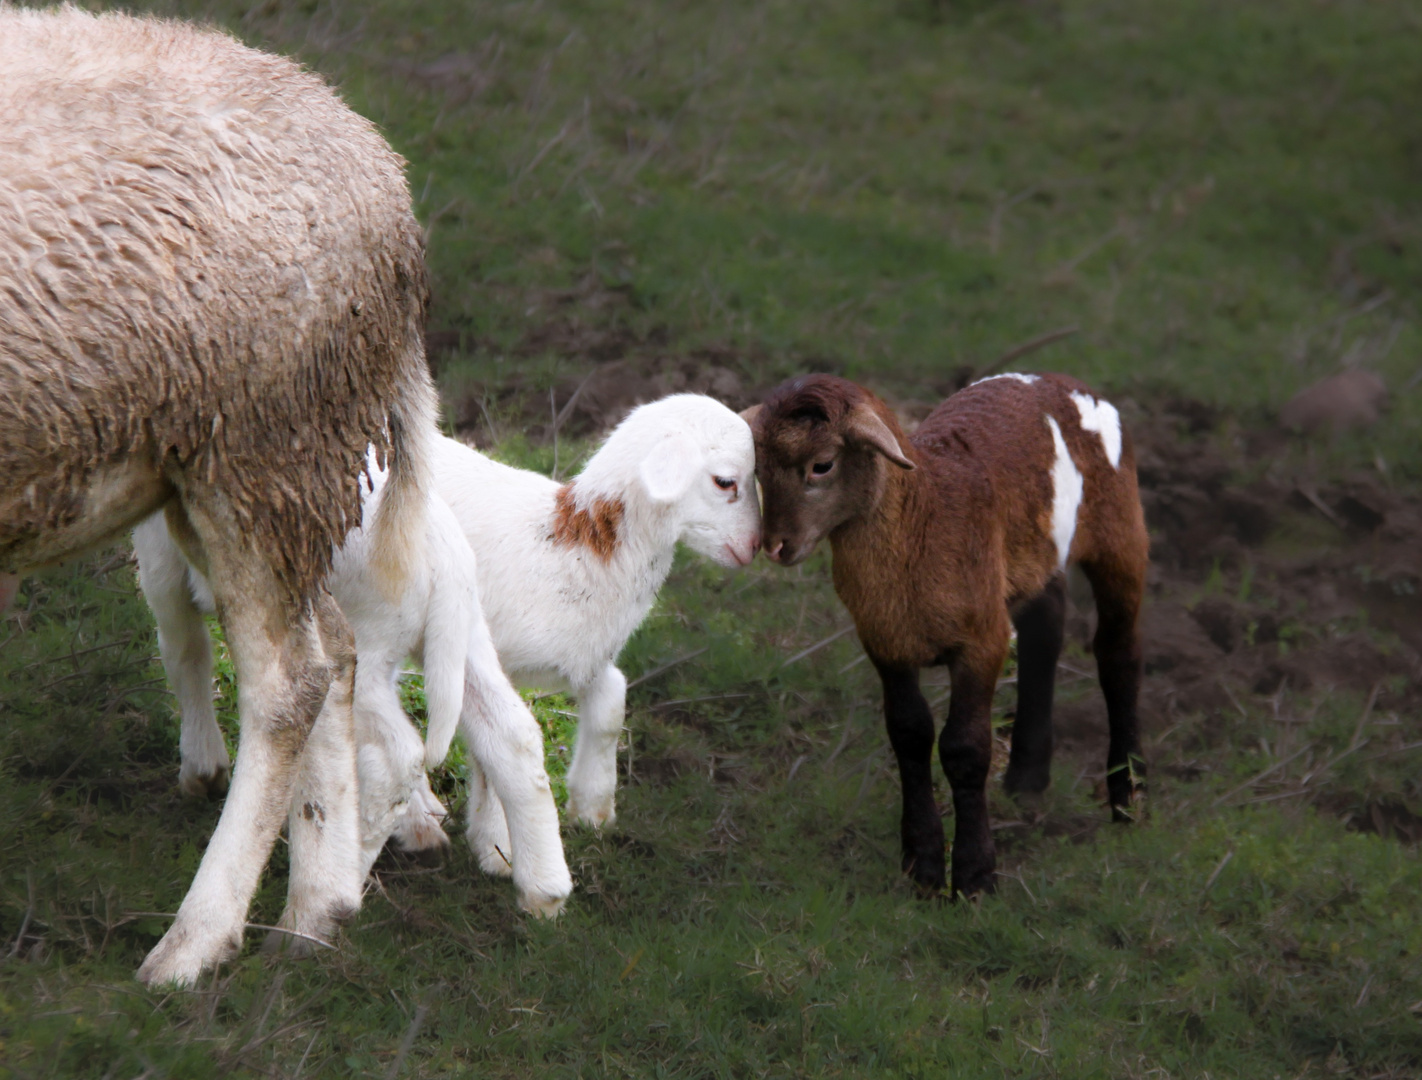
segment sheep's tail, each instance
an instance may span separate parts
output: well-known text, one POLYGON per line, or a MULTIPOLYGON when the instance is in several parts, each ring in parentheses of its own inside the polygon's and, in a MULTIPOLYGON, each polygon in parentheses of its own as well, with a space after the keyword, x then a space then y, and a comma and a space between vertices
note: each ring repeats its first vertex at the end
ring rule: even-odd
POLYGON ((415 348, 414 362, 408 365, 407 376, 398 387, 388 413, 389 452, 387 462, 389 473, 371 531, 371 565, 380 588, 387 598, 397 602, 410 578, 413 562, 421 549, 426 523, 426 502, 431 483, 431 441, 436 433, 437 398, 420 347, 415 348))

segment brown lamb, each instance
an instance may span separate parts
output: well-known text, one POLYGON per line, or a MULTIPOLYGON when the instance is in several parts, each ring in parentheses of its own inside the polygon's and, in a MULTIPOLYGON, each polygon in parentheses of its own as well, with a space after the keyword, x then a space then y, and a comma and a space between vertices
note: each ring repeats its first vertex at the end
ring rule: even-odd
POLYGON ((1018 635, 1018 703, 1005 785, 1011 793, 1041 792, 1048 785, 1052 750, 1051 713, 1055 671, 1063 639, 1066 565, 1079 564, 1092 585, 1099 614, 1094 649, 1110 718, 1107 785, 1115 819, 1130 821, 1142 770, 1136 713, 1141 664, 1138 624, 1149 552, 1131 443, 1115 409, 1075 379, 1059 375, 1005 375, 974 383, 942 403, 907 440, 889 407, 862 386, 832 375, 811 375, 787 381, 745 414, 755 433, 758 478, 764 491, 763 546, 768 556, 786 566, 801 562, 826 535, 833 550, 833 582, 883 683, 886 722, 901 773, 903 870, 933 892, 945 886, 944 836, 930 778, 934 720, 919 687, 919 668, 941 664, 949 667, 953 692, 938 751, 953 793, 956 822, 952 866, 953 895, 992 891, 996 857, 984 794, 991 765, 990 707, 1015 625, 1018 635))

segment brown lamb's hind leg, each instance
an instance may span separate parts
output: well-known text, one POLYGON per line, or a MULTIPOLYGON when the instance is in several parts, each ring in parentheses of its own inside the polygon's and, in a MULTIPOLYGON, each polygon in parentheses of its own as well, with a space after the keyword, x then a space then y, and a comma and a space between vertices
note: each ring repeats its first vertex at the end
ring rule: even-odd
POLYGON ((1039 595, 1021 605, 1012 617, 1018 634, 1018 698, 1012 733, 1010 759, 1004 778, 1004 787, 1010 793, 1039 794, 1049 786, 1053 747, 1052 714, 1056 667, 1063 644, 1066 603, 1064 576, 1057 574, 1039 595))
POLYGON ((1004 624, 1001 644, 992 649, 962 649, 950 662, 952 691, 948 716, 939 740, 940 761, 952 787, 955 816, 955 831, 952 855, 952 892, 955 897, 995 891, 995 850, 986 801, 986 786, 992 760, 991 705, 1006 650, 1007 634, 1004 624))
POLYGON ((1107 787, 1114 820, 1121 822, 1135 821, 1135 805, 1146 771, 1140 748, 1138 701, 1142 670, 1142 651, 1138 624, 1145 586, 1145 556, 1134 559, 1110 557, 1081 565, 1093 588, 1099 619, 1093 646, 1108 713, 1109 733, 1107 787))
POLYGON ((931 711, 919 688, 918 669, 881 665, 876 661, 884 692, 884 710, 888 734, 899 765, 903 805, 901 822, 902 868, 923 889, 939 892, 945 885, 944 832, 933 795, 932 764, 934 725, 931 711))

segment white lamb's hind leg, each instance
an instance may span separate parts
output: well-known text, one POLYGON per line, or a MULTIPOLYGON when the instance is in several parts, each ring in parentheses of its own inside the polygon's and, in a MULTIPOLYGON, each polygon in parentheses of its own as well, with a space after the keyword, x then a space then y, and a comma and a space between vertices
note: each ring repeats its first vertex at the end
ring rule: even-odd
POLYGON ((593 681, 577 691, 579 711, 578 727, 573 758, 566 779, 568 793, 567 812, 570 819, 599 827, 615 821, 616 763, 617 747, 625 716, 626 678, 616 666, 609 664, 593 681))
POLYGON ((451 843, 443 828, 442 823, 447 816, 447 810, 433 791, 426 776, 422 774, 412 794, 405 812, 397 822, 391 835, 401 850, 425 859, 438 859, 451 843))
POLYGON ((327 653, 341 664, 304 748, 289 811, 290 870, 287 906, 277 925, 308 937, 274 932, 269 935, 263 949, 305 956, 317 947, 309 938, 329 941, 338 924, 354 916, 360 905, 366 872, 360 867, 359 794, 356 765, 356 736, 352 716, 352 676, 356 657, 353 649, 328 632, 323 633, 327 653))
POLYGON ((510 877, 513 873, 509 832, 502 804, 490 785, 471 748, 469 764, 467 841, 482 870, 493 876, 510 877))
POLYGON ((424 746, 400 705, 395 682, 395 662, 368 665, 364 672, 369 678, 357 677, 356 727, 359 750, 361 852, 360 877, 363 882, 388 839, 411 810, 413 798, 424 781, 424 746))
POLYGON ((510 846, 505 852, 510 862, 521 908, 551 918, 560 911, 573 886, 562 848, 557 811, 544 765, 542 731, 503 673, 481 614, 472 630, 460 729, 473 758, 480 764, 507 822, 510 846))
POLYGON ((132 533, 141 589, 156 619, 161 660, 178 701, 181 719, 179 785, 185 795, 212 798, 228 789, 231 762, 215 713, 213 697, 213 663, 209 631, 188 585, 189 566, 175 542, 171 539, 163 511, 143 521, 132 533))

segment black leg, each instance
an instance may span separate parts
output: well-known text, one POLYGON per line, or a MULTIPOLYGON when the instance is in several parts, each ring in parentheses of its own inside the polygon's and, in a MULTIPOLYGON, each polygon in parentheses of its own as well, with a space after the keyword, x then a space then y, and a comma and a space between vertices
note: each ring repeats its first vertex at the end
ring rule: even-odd
POLYGON ((951 662, 952 694, 948 717, 940 737, 939 748, 941 762, 952 787, 955 815, 955 832, 952 856, 952 895, 994 892, 995 850, 987 808, 986 785, 991 766, 991 713, 992 701, 1005 650, 1006 631, 1004 626, 1002 647, 992 656, 966 651, 951 662))
POLYGON ((1009 762, 1003 783, 1010 793, 1040 793, 1048 787, 1053 749, 1052 714, 1056 667, 1063 644, 1066 603, 1064 576, 1055 576, 1043 592, 1020 607, 1013 617, 1018 636, 1018 695, 1009 762))
POLYGON ((1143 784, 1146 768, 1141 754, 1137 708, 1142 671, 1142 652, 1138 629, 1138 618, 1144 591, 1144 568, 1108 566, 1083 566, 1093 587, 1098 613, 1098 625, 1093 645, 1107 709, 1110 734, 1107 787, 1115 821, 1134 821, 1134 805, 1143 784))
POLYGON ((933 795, 931 767, 934 736, 934 723, 929 707, 920 690, 918 669, 882 666, 876 663, 883 686, 885 716, 889 738, 899 764, 903 803, 901 824, 902 868, 921 887, 936 892, 945 885, 944 833, 933 795))

